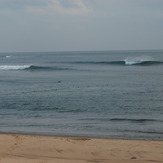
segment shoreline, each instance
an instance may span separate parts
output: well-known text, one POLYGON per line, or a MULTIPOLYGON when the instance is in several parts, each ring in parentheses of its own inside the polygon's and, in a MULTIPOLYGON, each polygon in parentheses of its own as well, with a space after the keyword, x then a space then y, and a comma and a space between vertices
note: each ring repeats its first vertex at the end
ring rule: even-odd
POLYGON ((140 140, 145 141, 163 141, 163 138, 159 137, 154 137, 156 138, 151 137, 139 136, 141 137, 135 136, 120 136, 122 137, 118 136, 100 136, 84 135, 66 134, 68 135, 64 134, 54 134, 50 133, 52 134, 44 133, 46 134, 40 133, 34 133, 30 132, 32 133, 20 132, 1 132, 0 130, 0 135, 2 134, 6 134, 6 135, 10 134, 15 135, 21 135, 42 136, 49 137, 47 136, 52 137, 71 137, 69 138, 74 137, 79 137, 79 138, 81 137, 86 138, 101 139, 111 139, 115 140, 113 139, 118 140, 138 140, 142 141, 140 140))
POLYGON ((140 163, 163 162, 163 141, 151 140, 136 140, 104 138, 79 137, 73 136, 54 136, 48 135, 22 134, 0 133, 0 162, 5 163, 20 163, 18 162, 25 163, 89 163, 93 162, 108 163, 131 163, 129 162, 140 163))

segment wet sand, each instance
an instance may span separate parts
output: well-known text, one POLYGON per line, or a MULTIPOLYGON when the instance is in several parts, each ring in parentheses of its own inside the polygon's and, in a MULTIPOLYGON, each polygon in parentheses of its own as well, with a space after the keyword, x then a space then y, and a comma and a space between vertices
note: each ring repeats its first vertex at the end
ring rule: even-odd
POLYGON ((91 138, 75 137, 68 137, 46 136, 31 135, 11 134, 0 134, 0 163, 163 163, 163 141, 130 140, 112 139, 91 138))

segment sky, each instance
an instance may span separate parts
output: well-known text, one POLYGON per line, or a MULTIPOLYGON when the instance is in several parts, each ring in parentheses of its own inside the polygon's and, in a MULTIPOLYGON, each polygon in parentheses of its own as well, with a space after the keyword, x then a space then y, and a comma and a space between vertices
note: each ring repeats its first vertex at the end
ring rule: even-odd
POLYGON ((76 51, 99 50, 135 50, 158 49, 163 49, 163 0, 0 0, 0 52, 33 52, 56 51, 76 51))

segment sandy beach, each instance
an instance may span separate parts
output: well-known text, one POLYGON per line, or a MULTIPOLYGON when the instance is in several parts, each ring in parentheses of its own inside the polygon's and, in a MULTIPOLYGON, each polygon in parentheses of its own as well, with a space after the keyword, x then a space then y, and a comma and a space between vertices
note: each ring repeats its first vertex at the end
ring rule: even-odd
POLYGON ((29 135, 11 134, 0 134, 0 163, 91 163, 95 162, 106 163, 148 163, 163 162, 163 141, 130 140, 110 139, 93 138, 71 137, 44 136, 29 135))

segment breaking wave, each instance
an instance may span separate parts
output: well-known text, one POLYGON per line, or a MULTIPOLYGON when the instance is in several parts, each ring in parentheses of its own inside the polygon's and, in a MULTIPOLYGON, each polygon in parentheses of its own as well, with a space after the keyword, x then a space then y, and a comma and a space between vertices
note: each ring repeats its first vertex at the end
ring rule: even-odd
MULTIPOLYGON (((163 61, 158 61, 153 59, 152 57, 148 56, 141 56, 137 57, 128 57, 123 60, 111 61, 82 61, 70 62, 67 63, 71 64, 88 64, 92 65, 90 64, 94 65, 92 64, 97 65, 106 65, 121 66, 129 66, 134 65, 145 66, 158 65, 163 64, 163 61)), ((62 63, 66 63, 68 62, 64 62, 62 63)))
POLYGON ((13 71, 23 70, 34 71, 49 71, 52 70, 50 71, 55 70, 66 70, 66 68, 52 67, 39 66, 31 65, 0 65, 0 70, 13 71))
POLYGON ((0 70, 23 70, 30 67, 30 65, 1 65, 0 68, 0 70))
POLYGON ((159 65, 163 64, 163 62, 161 61, 152 61, 134 60, 125 59, 124 61, 112 61, 96 62, 91 61, 89 62, 75 62, 75 64, 89 64, 104 65, 108 65, 123 66, 130 66, 134 65, 147 66, 155 65, 159 65))
POLYGON ((141 56, 139 57, 127 57, 124 61, 126 66, 127 65, 141 65, 143 66, 148 65, 146 66, 150 65, 154 65, 163 64, 163 62, 158 61, 154 61, 152 57, 146 56, 141 56))
POLYGON ((143 61, 139 62, 135 61, 125 61, 125 65, 138 65, 142 66, 140 65, 144 66, 157 65, 163 64, 163 62, 157 61, 143 61))

